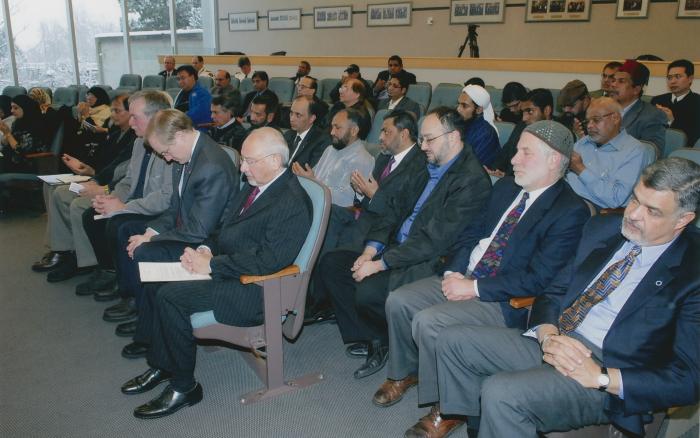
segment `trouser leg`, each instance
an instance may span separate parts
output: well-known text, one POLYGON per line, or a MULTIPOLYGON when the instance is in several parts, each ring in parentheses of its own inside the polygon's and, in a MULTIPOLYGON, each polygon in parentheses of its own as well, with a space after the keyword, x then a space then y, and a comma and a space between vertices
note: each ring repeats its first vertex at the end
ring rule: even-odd
POLYGON ((336 250, 327 254, 322 259, 319 267, 321 272, 320 280, 321 286, 331 299, 334 308, 339 329, 345 343, 367 340, 359 330, 360 323, 355 304, 356 283, 352 277, 351 266, 360 254, 354 251, 336 250))
POLYGON ((78 267, 83 267, 96 265, 97 261, 93 250, 84 228, 82 219, 83 213, 92 206, 90 199, 82 197, 77 197, 70 203, 70 220, 73 243, 76 253, 78 267))
POLYGON ((389 294, 389 286, 390 272, 389 270, 376 273, 364 279, 356 285, 355 304, 356 310, 359 317, 359 330, 365 334, 363 336, 365 341, 380 340, 383 345, 388 345, 388 339, 385 306, 387 297, 389 294))
POLYGON ((74 247, 71 229, 70 205, 77 195, 69 191, 67 186, 60 186, 54 190, 49 201, 49 223, 50 246, 53 251, 70 251, 75 249, 74 247))

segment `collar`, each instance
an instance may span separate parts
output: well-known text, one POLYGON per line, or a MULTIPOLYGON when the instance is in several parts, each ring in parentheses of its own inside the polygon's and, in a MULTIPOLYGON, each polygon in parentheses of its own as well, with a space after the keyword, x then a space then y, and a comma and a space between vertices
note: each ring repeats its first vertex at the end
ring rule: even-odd
POLYGON ((192 145, 190 157, 187 163, 184 164, 188 164, 192 161, 192 157, 194 156, 194 153, 195 149, 200 137, 200 131, 196 130, 195 129, 195 134, 194 141, 193 145, 192 145))
MULTIPOLYGON (((538 197, 539 197, 547 190, 557 183, 560 180, 558 180, 553 183, 549 185, 542 188, 538 189, 528 192, 529 194, 528 202, 531 206, 535 201, 538 197)), ((518 195, 519 198, 524 191, 526 190, 522 189, 518 195)))
POLYGON ((672 94, 672 103, 674 99, 677 102, 679 102, 689 95, 691 90, 689 88, 689 90, 684 93, 684 94, 680 96, 676 96, 672 94))
POLYGON ((405 96, 402 96, 395 100, 390 100, 389 104, 392 108, 396 106, 405 96))
POLYGON ((639 98, 638 98, 633 101, 627 106, 622 110, 622 117, 624 118, 627 113, 639 100, 639 98))
POLYGON ((300 143, 304 140, 313 126, 313 123, 308 129, 301 133, 297 133, 297 134, 300 138, 300 143))
POLYGON ((457 160, 461 155, 464 152, 462 151, 459 153, 449 161, 443 165, 439 166, 435 164, 428 164, 427 169, 430 175, 430 178, 436 178, 440 179, 449 169, 457 160))
POLYGON ((403 151, 393 156, 394 160, 394 164, 393 169, 395 169, 410 151, 413 150, 413 149, 416 144, 414 143, 409 147, 407 148, 403 151))
POLYGON ((281 176, 285 173, 286 169, 287 168, 282 168, 278 174, 270 181, 262 186, 258 186, 259 192, 256 198, 258 197, 267 189, 281 176))
POLYGON ((217 127, 217 129, 221 129, 222 130, 235 123, 236 122, 236 118, 234 117, 232 117, 230 121, 220 127, 217 127))
MULTIPOLYGON (((663 244, 651 246, 642 246, 642 251, 635 261, 635 265, 639 267, 646 267, 651 265, 656 262, 661 255, 675 242, 678 236, 668 242, 663 244)), ((629 252, 636 243, 627 240, 623 246, 624 251, 629 252)))

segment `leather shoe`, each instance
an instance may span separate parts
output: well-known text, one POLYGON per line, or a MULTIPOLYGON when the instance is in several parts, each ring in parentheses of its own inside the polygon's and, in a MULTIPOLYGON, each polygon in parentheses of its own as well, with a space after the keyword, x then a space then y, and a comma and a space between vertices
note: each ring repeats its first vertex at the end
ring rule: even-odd
POLYGON ((76 295, 83 296, 91 295, 98 291, 111 290, 113 289, 116 283, 116 274, 97 267, 86 281, 77 285, 75 291, 76 295))
POLYGON ((105 302, 117 300, 121 297, 119 290, 116 286, 112 289, 108 290, 94 291, 93 296, 94 300, 98 302, 105 302))
POLYGON ((103 316, 103 320, 109 322, 122 322, 127 321, 136 317, 137 316, 137 312, 133 303, 133 300, 129 299, 124 299, 119 303, 109 307, 104 311, 103 316))
POLYGON ((346 349, 346 355, 351 358, 366 357, 368 352, 368 347, 367 343, 361 342, 355 343, 349 345, 346 349))
POLYGON ((32 270, 36 272, 44 272, 49 271, 55 268, 64 260, 66 252, 49 251, 44 255, 40 261, 36 262, 32 265, 32 270))
POLYGON ((334 310, 331 308, 327 308, 322 310, 315 312, 309 316, 305 317, 304 322, 305 325, 317 324, 331 322, 336 322, 336 316, 334 310))
POLYGON ((132 337, 136 333, 137 323, 138 325, 138 320, 122 323, 117 326, 115 330, 115 334, 120 337, 132 337))
POLYGON ((370 346, 369 346, 367 358, 365 364, 359 368, 354 372, 354 376, 357 380, 371 375, 381 370, 386 364, 388 357, 388 346, 382 345, 380 341, 375 340, 371 342, 370 346))
POLYGON ((123 347, 121 354, 124 358, 133 359, 141 358, 146 356, 150 345, 143 343, 135 341, 123 347))
POLYGON ((170 379, 171 375, 169 372, 155 368, 151 368, 142 374, 124 383, 121 388, 121 392, 128 395, 137 394, 149 391, 157 386, 161 383, 170 379))
POLYGON ((405 438, 441 438, 446 437, 466 422, 461 419, 447 419, 441 416, 438 405, 434 405, 431 409, 430 413, 421 418, 417 423, 406 431, 404 435, 405 438))
POLYGON ((152 400, 145 404, 138 407, 134 410, 134 416, 143 419, 158 418, 173 414, 180 409, 186 406, 191 406, 202 400, 203 394, 202 386, 198 382, 194 388, 184 393, 177 392, 169 384, 158 398, 152 400))
POLYGON ((376 406, 383 407, 389 407, 399 402, 403 397, 407 390, 419 383, 416 375, 410 375, 402 380, 395 380, 387 379, 376 392, 373 397, 373 402, 376 406))

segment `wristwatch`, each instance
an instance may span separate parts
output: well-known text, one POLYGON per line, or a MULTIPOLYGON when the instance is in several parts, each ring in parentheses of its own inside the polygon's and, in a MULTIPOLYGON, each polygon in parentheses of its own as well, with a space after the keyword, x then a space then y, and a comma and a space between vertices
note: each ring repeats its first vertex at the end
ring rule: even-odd
POLYGON ((604 392, 606 391, 610 383, 610 378, 606 367, 601 367, 601 374, 598 375, 597 380, 598 385, 598 390, 604 392))

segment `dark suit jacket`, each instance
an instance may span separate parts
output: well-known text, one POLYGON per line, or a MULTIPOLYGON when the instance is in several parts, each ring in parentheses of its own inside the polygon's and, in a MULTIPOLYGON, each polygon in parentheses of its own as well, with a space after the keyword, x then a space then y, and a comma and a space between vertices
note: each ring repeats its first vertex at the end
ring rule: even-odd
POLYGON ((158 75, 162 76, 167 78, 171 76, 176 76, 176 70, 172 70, 169 75, 166 69, 158 73, 158 75))
POLYGON ((671 127, 685 132, 688 139, 687 147, 693 147, 700 137, 700 95, 691 91, 681 101, 675 104, 672 103, 672 94, 668 93, 654 97, 651 102, 652 106, 659 104, 670 109, 675 117, 671 127))
MULTIPOLYGON (((245 95, 240 111, 240 115, 247 113, 249 110, 250 103, 251 103, 258 93, 258 91, 254 90, 245 95)), ((276 94, 268 88, 261 93, 261 95, 269 95, 273 96, 277 98, 276 94)))
POLYGON ((232 124, 222 129, 215 127, 210 128, 208 132, 209 136, 218 144, 229 146, 240 152, 243 142, 249 133, 238 121, 234 121, 232 124))
POLYGON ((192 156, 186 167, 178 164, 174 166, 172 179, 173 189, 169 208, 147 225, 160 233, 152 237, 152 241, 172 240, 190 243, 199 243, 212 233, 220 222, 221 217, 231 192, 238 192, 238 172, 226 153, 208 135, 200 134, 192 156), (178 188, 184 167, 185 171, 181 197, 178 188))
POLYGON ((227 310, 237 305, 226 292, 228 288, 249 288, 253 294, 261 286, 240 284, 239 277, 244 274, 263 275, 276 272, 294 262, 306 238, 311 225, 313 211, 311 201, 295 176, 288 169, 263 192, 243 215, 239 214, 253 187, 247 184, 231 201, 226 211, 223 225, 220 230, 204 242, 211 250, 215 257, 211 260, 212 278, 217 281, 224 281, 227 287, 213 287, 214 313, 217 321, 227 324, 237 323, 228 316, 227 310))
MULTIPOLYGON (((420 105, 416 102, 405 96, 403 98, 397 105, 393 110, 396 111, 406 111, 410 112, 414 114, 417 120, 421 117, 421 110, 420 105)), ((390 99, 381 99, 378 104, 377 110, 388 109, 390 99)))
MULTIPOLYGON (((527 320, 527 309, 513 309, 509 304, 510 298, 520 296, 535 296, 541 294, 560 270, 574 254, 585 222, 590 218, 590 211, 586 204, 562 179, 539 196, 522 217, 513 232, 504 251, 499 270, 496 276, 477 280, 481 302, 500 302, 506 323, 510 328, 525 328, 527 320)), ((493 232, 501 218, 521 190, 512 177, 504 177, 494 185, 489 202, 478 220, 473 221, 461 234, 456 249, 446 270, 462 273, 466 273, 471 253, 481 239, 488 238, 493 232)))
POLYGON ((664 152, 665 144, 665 133, 667 118, 663 112, 652 105, 639 99, 628 111, 625 115, 622 121, 622 127, 632 136, 639 140, 644 140, 653 142, 657 147, 660 153, 664 152))
MULTIPOLYGON (((700 256, 700 234, 690 225, 661 256, 638 285, 617 316, 603 341, 603 366, 621 369, 624 391, 624 400, 609 393, 604 407, 612 423, 642 436, 642 418, 650 419, 647 412, 697 403, 699 395, 698 360, 700 355, 700 272, 697 267, 700 256)), ((586 225, 575 257, 553 282, 544 295, 539 296, 533 305, 530 327, 547 323, 557 325, 559 316, 585 289, 589 283, 597 277, 607 262, 626 240, 620 233, 621 218, 612 216, 596 216, 586 225)))
POLYGON ((412 214, 414 207, 429 179, 428 166, 424 166, 406 182, 400 196, 388 198, 384 216, 374 223, 366 239, 387 245, 382 258, 392 271, 390 279, 390 290, 399 285, 432 275, 435 271, 440 257, 446 255, 456 241, 460 231, 476 217, 488 198, 491 188, 490 180, 471 150, 464 148, 433 190, 414 220, 407 239, 400 245, 395 238, 404 221, 412 214))
MULTIPOLYGON (((331 139, 327 132, 313 124, 299 146, 299 150, 296 154, 290 161, 289 166, 294 162, 298 162, 302 167, 307 164, 312 167, 316 165, 326 148, 331 144, 331 139)), ((298 132, 291 130, 284 132, 284 136, 289 148, 290 159, 294 151, 294 141, 298 132)))
POLYGON ((492 164, 492 168, 502 170, 506 175, 513 176, 513 171, 511 161, 517 152, 517 144, 523 131, 528 126, 523 122, 517 123, 508 139, 501 149, 499 154, 496 159, 492 164))

